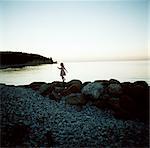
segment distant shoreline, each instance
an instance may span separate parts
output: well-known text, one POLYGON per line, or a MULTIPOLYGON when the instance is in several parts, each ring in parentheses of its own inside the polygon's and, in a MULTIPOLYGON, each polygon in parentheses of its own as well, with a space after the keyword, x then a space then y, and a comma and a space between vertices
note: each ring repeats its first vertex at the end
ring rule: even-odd
POLYGON ((0 69, 13 68, 21 68, 27 66, 35 66, 43 64, 54 64, 58 62, 54 61, 53 60, 52 58, 48 58, 40 55, 35 54, 31 54, 19 52, 0 52, 0 69))
MULTIPOLYGON (((8 65, 0 65, 0 70, 10 68, 21 68, 29 66, 37 66, 46 64, 50 64, 52 63, 42 63, 40 64, 22 64, 8 65)), ((51 64, 55 64, 58 62, 54 62, 54 63, 51 64)))

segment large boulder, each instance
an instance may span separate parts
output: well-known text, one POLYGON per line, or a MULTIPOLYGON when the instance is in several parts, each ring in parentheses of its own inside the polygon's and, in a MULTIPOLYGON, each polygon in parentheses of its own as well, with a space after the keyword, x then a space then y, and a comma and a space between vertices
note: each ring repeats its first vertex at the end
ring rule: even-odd
POLYGON ((128 112, 132 115, 134 116, 136 114, 136 110, 137 110, 135 101, 130 97, 126 95, 122 95, 119 100, 120 107, 128 112))
POLYGON ((147 120, 149 115, 149 89, 148 84, 144 81, 137 81, 133 83, 125 82, 126 83, 122 83, 123 93, 133 99, 133 100, 136 104, 137 109, 136 111, 138 115, 141 119, 147 120))
POLYGON ((93 82, 88 84, 82 88, 82 94, 86 97, 94 99, 99 99, 99 97, 103 94, 104 90, 104 86, 99 82, 93 82))
POLYGON ((110 79, 109 82, 111 84, 120 84, 120 82, 118 80, 114 79, 110 79))
POLYGON ((71 94, 67 96, 66 97, 66 101, 65 99, 66 103, 66 104, 73 105, 77 105, 81 106, 86 104, 87 102, 87 101, 83 96, 81 93, 74 93, 76 94, 71 94))
POLYGON ((79 80, 74 79, 72 80, 67 83, 66 82, 66 87, 69 87, 75 84, 79 86, 83 85, 81 84, 83 83, 79 80))
POLYGON ((34 90, 39 90, 39 88, 43 85, 47 83, 43 82, 34 82, 32 83, 28 86, 28 87, 34 90))
POLYGON ((45 96, 51 93, 53 89, 53 85, 50 83, 46 84, 41 85, 40 89, 39 87, 39 93, 45 96))
POLYGON ((81 91, 81 85, 79 84, 72 84, 72 85, 65 89, 64 90, 61 94, 61 95, 66 96, 73 93, 80 93, 81 91))
POLYGON ((108 86, 110 82, 107 80, 96 80, 93 82, 99 82, 105 87, 107 87, 108 86))
POLYGON ((120 96, 122 93, 122 88, 120 84, 110 84, 109 86, 108 84, 107 90, 108 94, 112 95, 113 96, 120 96))
POLYGON ((52 85, 55 87, 66 87, 66 82, 65 82, 56 81, 52 82, 52 85))

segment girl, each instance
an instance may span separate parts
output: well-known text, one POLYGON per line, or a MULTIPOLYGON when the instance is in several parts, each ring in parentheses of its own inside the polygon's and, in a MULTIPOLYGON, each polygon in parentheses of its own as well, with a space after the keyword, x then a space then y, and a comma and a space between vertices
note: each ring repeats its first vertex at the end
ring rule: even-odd
POLYGON ((60 67, 61 65, 60 69, 58 66, 58 69, 62 70, 60 72, 60 76, 62 77, 63 83, 65 80, 64 76, 66 75, 65 70, 67 72, 66 68, 65 68, 63 63, 60 63, 60 67))

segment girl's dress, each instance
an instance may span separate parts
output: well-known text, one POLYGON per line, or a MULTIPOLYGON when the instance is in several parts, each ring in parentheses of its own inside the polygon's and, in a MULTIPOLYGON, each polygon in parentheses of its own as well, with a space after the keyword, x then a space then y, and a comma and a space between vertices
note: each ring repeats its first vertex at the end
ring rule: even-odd
POLYGON ((61 68, 60 76, 65 76, 66 74, 64 68, 61 68))

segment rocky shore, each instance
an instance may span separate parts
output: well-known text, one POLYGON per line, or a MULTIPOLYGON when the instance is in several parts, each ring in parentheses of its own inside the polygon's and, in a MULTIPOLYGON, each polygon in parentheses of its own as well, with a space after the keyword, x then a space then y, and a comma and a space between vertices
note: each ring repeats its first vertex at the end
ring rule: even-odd
POLYGON ((143 81, 138 81, 133 83, 127 82, 120 83, 119 81, 113 79, 109 80, 99 80, 92 82, 85 82, 83 83, 79 80, 73 80, 65 83, 59 82, 46 83, 44 82, 34 82, 28 85, 20 86, 9 86, 4 84, 0 84, 0 99, 1 110, 0 114, 1 124, 1 147, 93 147, 149 147, 149 87, 147 83, 143 81))

